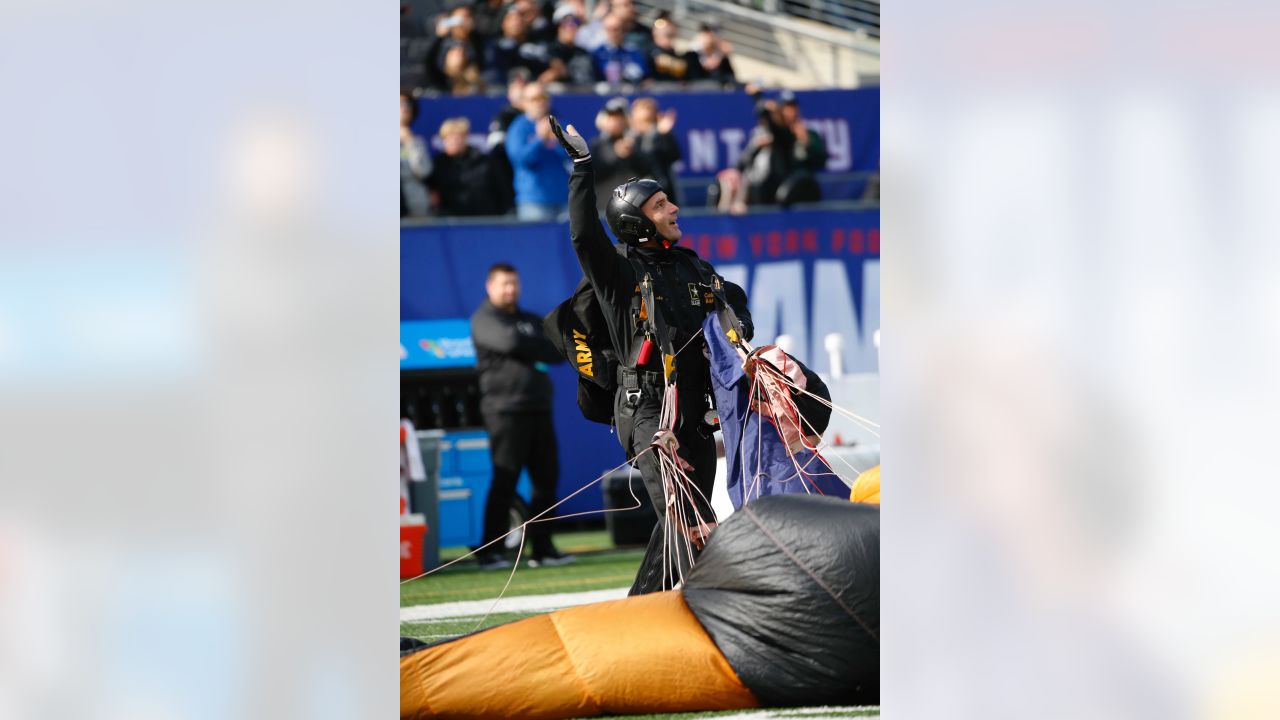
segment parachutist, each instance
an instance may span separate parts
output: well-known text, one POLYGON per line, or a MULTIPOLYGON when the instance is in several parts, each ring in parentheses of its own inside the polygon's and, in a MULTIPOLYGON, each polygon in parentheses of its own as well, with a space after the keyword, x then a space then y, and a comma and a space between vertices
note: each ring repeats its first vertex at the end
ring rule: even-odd
MULTIPOLYGON (((679 209, 656 180, 638 177, 616 187, 605 208, 606 221, 621 245, 615 249, 598 218, 590 148, 576 132, 550 116, 549 125, 574 164, 569 180, 570 235, 586 281, 572 299, 574 319, 587 315, 598 319, 595 334, 609 337, 602 354, 611 353, 616 364, 601 383, 595 375, 599 363, 593 364, 591 381, 579 377, 579 404, 588 418, 616 424, 619 441, 640 472, 659 519, 630 593, 636 595, 668 589, 687 573, 715 517, 710 505, 716 462, 715 442, 704 421, 710 408, 710 368, 701 327, 705 318, 727 306, 735 318, 735 334, 749 341, 753 331, 745 291, 719 277, 712 266, 691 250, 677 246, 683 234, 678 223, 679 209), (686 529, 691 525, 699 527, 699 542, 693 542, 686 529), (645 344, 654 349, 642 354, 645 344)), ((591 327, 585 332, 575 329, 580 335, 556 332, 570 345, 579 342, 590 348, 591 327)), ((567 321, 558 308, 547 321, 567 321)))

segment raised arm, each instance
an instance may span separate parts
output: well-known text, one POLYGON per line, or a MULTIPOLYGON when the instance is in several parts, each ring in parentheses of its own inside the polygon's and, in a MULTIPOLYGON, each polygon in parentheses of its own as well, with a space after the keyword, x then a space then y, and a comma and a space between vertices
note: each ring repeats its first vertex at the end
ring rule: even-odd
POLYGON ((599 219, 596 201, 591 153, 586 142, 571 125, 566 130, 551 116, 550 121, 554 133, 573 161, 573 170, 569 178, 569 220, 571 240, 584 275, 599 295, 610 297, 619 292, 619 258, 599 219))

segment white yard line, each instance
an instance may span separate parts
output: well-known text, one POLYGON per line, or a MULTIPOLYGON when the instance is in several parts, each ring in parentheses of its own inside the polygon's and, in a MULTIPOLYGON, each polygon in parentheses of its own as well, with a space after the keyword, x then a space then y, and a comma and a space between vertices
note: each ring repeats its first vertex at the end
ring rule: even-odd
POLYGON ((502 598, 495 606, 492 599, 454 602, 404 607, 400 609, 400 622, 412 622, 483 615, 489 612, 497 613, 514 612, 544 612, 572 606, 623 598, 627 597, 628 587, 572 593, 519 596, 502 598))
POLYGON ((715 720, 778 720, 812 718, 831 718, 850 717, 867 718, 871 720, 880 717, 878 713, 869 715, 866 711, 879 709, 866 706, 857 707, 812 707, 781 709, 764 709, 745 711, 740 714, 717 716, 715 720))

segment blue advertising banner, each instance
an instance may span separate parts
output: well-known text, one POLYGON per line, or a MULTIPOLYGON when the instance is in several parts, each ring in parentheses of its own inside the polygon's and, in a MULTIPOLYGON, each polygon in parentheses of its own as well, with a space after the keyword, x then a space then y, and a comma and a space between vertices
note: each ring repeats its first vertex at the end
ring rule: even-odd
MULTIPOLYGON (((756 122, 751 98, 741 91, 720 92, 658 93, 624 96, 629 100, 642 96, 657 98, 660 110, 673 109, 677 112, 676 134, 685 159, 675 167, 680 178, 691 183, 687 200, 699 205, 705 201, 704 185, 720 170, 735 166, 756 122)), ((825 170, 829 173, 871 172, 879 167, 879 87, 850 90, 819 90, 795 92, 801 112, 808 125, 822 134, 830 156, 825 170)), ((471 143, 484 149, 491 121, 507 102, 504 97, 469 96, 419 99, 420 112, 413 129, 430 140, 437 152, 441 147, 437 132, 443 119, 463 116, 471 122, 471 143)), ((552 110, 563 124, 572 124, 589 141, 596 137, 595 116, 610 96, 582 94, 555 95, 552 110)), ((854 197, 861 192, 862 182, 849 185, 839 197, 854 197)))
MULTIPOLYGON (((780 333, 792 336, 796 355, 820 373, 830 370, 823 339, 832 332, 844 338, 843 361, 846 371, 877 371, 877 354, 871 339, 880 322, 879 212, 871 211, 801 211, 727 215, 682 216, 683 243, 714 264, 719 273, 747 290, 758 345, 772 342, 780 333)), ((424 336, 401 329, 402 364, 410 345, 424 339, 468 337, 467 319, 485 297, 484 282, 491 264, 505 261, 517 267, 522 281, 521 307, 543 315, 569 296, 582 276, 565 223, 406 225, 401 228, 401 320, 410 327, 436 328, 424 336), (446 321, 441 325, 416 325, 421 321, 446 321)), ((610 428, 583 419, 575 403, 576 373, 565 363, 549 369, 556 391, 552 406, 562 469, 558 493, 563 499, 624 460, 622 451, 610 428)), ((572 498, 557 510, 563 514, 601 509, 601 493, 591 489, 572 498)), ((445 361, 419 345, 426 362, 445 361)))
MULTIPOLYGON (((823 338, 837 332, 844 340, 843 363, 845 371, 868 372, 879 368, 871 335, 879 326, 879 211, 799 211, 733 215, 681 216, 681 226, 685 233, 681 243, 714 264, 718 272, 747 291, 759 345, 783 334, 791 336, 795 355, 821 373, 830 370, 823 338)), ((404 226, 401 231, 401 320, 468 318, 484 297, 483 285, 490 265, 501 260, 518 268, 522 281, 521 306, 543 315, 569 296, 582 275, 564 223, 404 226)))
POLYGON ((476 359, 475 350, 471 340, 469 322, 464 319, 444 319, 440 320, 410 321, 400 322, 400 370, 447 368, 474 366, 476 359))

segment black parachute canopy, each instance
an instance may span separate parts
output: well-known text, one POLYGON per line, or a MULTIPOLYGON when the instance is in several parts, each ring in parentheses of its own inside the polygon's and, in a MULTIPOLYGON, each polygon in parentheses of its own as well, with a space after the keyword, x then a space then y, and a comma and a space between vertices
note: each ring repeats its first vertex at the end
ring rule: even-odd
POLYGON ((764 706, 831 704, 879 704, 879 507, 835 498, 793 494, 763 497, 742 507, 718 527, 687 578, 683 591, 688 606, 742 680, 764 706))

